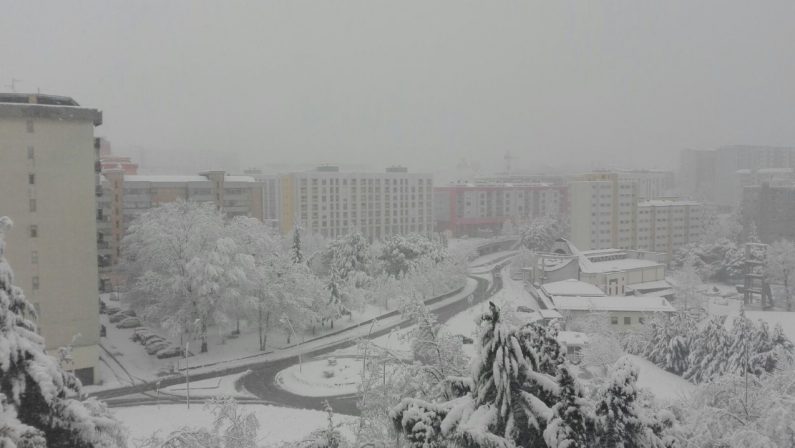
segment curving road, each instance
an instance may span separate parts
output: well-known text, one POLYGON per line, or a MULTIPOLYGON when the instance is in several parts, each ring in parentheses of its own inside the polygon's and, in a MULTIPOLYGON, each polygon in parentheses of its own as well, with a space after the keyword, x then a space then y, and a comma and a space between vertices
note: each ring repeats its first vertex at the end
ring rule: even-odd
MULTIPOLYGON (((285 406, 323 410, 323 403, 326 399, 337 414, 359 415, 359 411, 356 405, 358 399, 358 395, 351 395, 327 397, 310 397, 293 394, 275 385, 275 377, 278 372, 298 362, 298 356, 265 364, 256 368, 249 374, 240 380, 240 384, 248 391, 263 400, 285 406)), ((474 301, 460 300, 432 311, 437 315, 439 322, 445 322, 457 314, 478 303, 485 301, 502 289, 502 278, 495 274, 504 267, 507 262, 502 262, 491 270, 492 281, 490 282, 480 277, 470 276, 479 283, 473 293, 474 301)), ((355 345, 357 341, 346 341, 336 345, 302 355, 305 359, 355 345)), ((374 338, 387 334, 394 329, 408 327, 414 323, 405 321, 396 326, 375 332, 369 337, 374 338)))
MULTIPOLYGON (((291 407, 323 410, 323 402, 327 399, 336 412, 357 416, 356 395, 328 397, 307 397, 293 394, 275 386, 275 377, 278 372, 298 362, 298 355, 295 356, 217 371, 191 375, 191 380, 198 380, 217 377, 250 370, 251 372, 240 380, 237 386, 242 386, 258 398, 245 401, 291 407)), ((497 274, 509 261, 504 256, 490 263, 499 263, 487 272, 491 275, 491 281, 474 275, 469 276, 477 282, 472 300, 461 299, 433 310, 441 323, 445 322, 457 314, 476 304, 489 299, 502 288, 502 278, 497 274)), ((101 391, 91 395, 107 401, 110 406, 123 406, 156 404, 155 390, 158 386, 154 383, 143 383, 116 389, 101 391)), ((303 358, 310 358, 355 345, 357 339, 352 337, 321 348, 301 353, 303 358)), ((409 321, 402 321, 395 325, 375 331, 369 337, 374 338, 384 335, 395 329, 404 328, 413 324, 409 321)), ((160 388, 178 384, 184 384, 184 378, 164 378, 160 383, 160 388)), ((160 392, 159 401, 183 401, 184 397, 173 396, 160 392)))

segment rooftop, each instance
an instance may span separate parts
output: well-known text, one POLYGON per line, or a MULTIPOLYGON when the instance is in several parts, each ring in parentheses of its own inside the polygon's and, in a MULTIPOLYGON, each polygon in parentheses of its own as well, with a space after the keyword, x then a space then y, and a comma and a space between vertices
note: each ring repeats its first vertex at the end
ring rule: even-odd
POLYGON ((552 297, 555 307, 560 311, 621 311, 644 312, 672 312, 676 310, 665 298, 650 296, 635 297, 631 296, 618 297, 614 296, 600 297, 581 297, 577 296, 567 297, 552 297))
POLYGON ((583 271, 590 273, 600 273, 622 271, 626 271, 636 269, 640 269, 652 267, 663 266, 662 264, 652 260, 634 259, 630 259, 622 259, 603 261, 589 261, 587 269, 581 265, 583 271))
POLYGON ((164 183, 176 183, 199 182, 207 182, 208 180, 206 177, 198 175, 129 175, 124 177, 125 182, 141 182, 164 183))
POLYGON ((655 199, 653 200, 643 201, 638 204, 639 207, 646 206, 654 207, 677 206, 698 206, 703 204, 696 201, 683 200, 663 199, 655 199))
POLYGON ((552 296, 571 296, 594 297, 604 297, 605 293, 595 285, 574 279, 568 279, 566 280, 542 284, 541 288, 548 294, 552 296))
POLYGON ((0 118, 25 119, 49 119, 63 121, 88 121, 97 126, 102 125, 102 112, 96 109, 82 107, 72 98, 63 96, 28 93, 0 93, 0 118))

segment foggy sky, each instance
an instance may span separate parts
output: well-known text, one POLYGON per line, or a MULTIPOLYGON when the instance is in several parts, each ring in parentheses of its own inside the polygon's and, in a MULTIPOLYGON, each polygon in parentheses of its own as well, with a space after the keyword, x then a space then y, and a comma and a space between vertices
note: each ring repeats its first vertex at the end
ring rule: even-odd
POLYGON ((501 171, 506 149, 520 157, 515 168, 536 169, 543 165, 577 164, 598 167, 674 167, 681 148, 707 149, 733 143, 795 145, 795 1, 777 1, 515 1, 290 1, 269 2, 91 1, 0 1, 0 90, 7 91, 11 77, 22 79, 16 90, 70 95, 83 105, 103 109, 105 122, 96 132, 112 140, 115 152, 137 156, 143 147, 147 163, 232 168, 290 162, 332 162, 408 166, 413 170, 453 167, 462 156, 501 171))

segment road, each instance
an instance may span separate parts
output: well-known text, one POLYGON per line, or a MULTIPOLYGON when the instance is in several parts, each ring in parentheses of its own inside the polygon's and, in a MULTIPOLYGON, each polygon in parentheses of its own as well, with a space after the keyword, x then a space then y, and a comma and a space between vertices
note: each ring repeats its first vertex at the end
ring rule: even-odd
MULTIPOLYGON (((357 415, 356 396, 318 397, 306 397, 293 394, 276 386, 274 380, 278 372, 298 362, 298 357, 297 355, 243 366, 234 367, 223 370, 191 375, 191 380, 195 381, 238 373, 248 370, 252 372, 241 379, 241 386, 259 398, 245 401, 283 406, 323 410, 323 401, 327 399, 337 413, 357 415)), ((123 406, 155 404, 156 400, 155 389, 184 383, 184 377, 161 379, 159 386, 154 383, 143 383, 116 389, 97 392, 92 395, 104 400, 111 406, 123 406)), ((473 300, 462 299, 439 307, 433 310, 441 323, 445 322, 457 314, 476 304, 487 300, 502 288, 502 278, 496 274, 508 261, 504 260, 489 271, 491 277, 490 281, 478 276, 469 276, 478 283, 473 293, 473 300)), ((358 338, 353 337, 324 345, 320 348, 303 352, 301 356, 306 359, 355 345, 358 338)), ((411 321, 402 320, 398 323, 375 331, 368 337, 375 338, 386 334, 395 329, 411 326, 411 321)), ((183 397, 160 392, 159 397, 160 401, 185 401, 183 397)))

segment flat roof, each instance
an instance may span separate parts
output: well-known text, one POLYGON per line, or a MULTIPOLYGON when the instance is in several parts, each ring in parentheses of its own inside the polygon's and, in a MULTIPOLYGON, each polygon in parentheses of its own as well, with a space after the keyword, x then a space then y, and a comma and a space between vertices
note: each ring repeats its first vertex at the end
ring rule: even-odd
POLYGON ((621 311, 644 312, 672 312, 676 310, 665 298, 653 296, 630 296, 582 297, 566 297, 563 296, 551 298, 555 306, 559 311, 621 311))
POLYGON ((553 282, 542 284, 541 288, 548 294, 552 296, 577 296, 600 297, 605 296, 605 293, 595 285, 575 279, 569 279, 561 281, 553 282))
POLYGON ((696 201, 682 200, 653 199, 655 200, 642 201, 638 205, 639 207, 642 206, 660 207, 667 206, 699 206, 704 204, 696 201))
POLYGON ((665 266, 662 264, 652 260, 634 259, 625 258, 625 259, 598 261, 589 261, 589 266, 587 270, 583 268, 583 271, 590 273, 601 273, 621 271, 626 271, 636 269, 640 269, 652 267, 665 266))
POLYGON ((209 180, 205 177, 197 175, 126 175, 124 178, 125 182, 141 182, 164 183, 176 183, 199 182, 209 182, 209 180))

